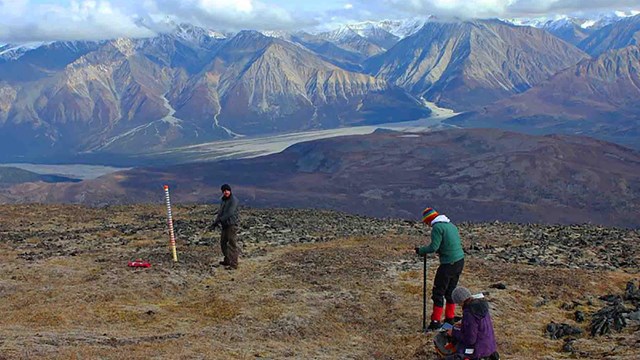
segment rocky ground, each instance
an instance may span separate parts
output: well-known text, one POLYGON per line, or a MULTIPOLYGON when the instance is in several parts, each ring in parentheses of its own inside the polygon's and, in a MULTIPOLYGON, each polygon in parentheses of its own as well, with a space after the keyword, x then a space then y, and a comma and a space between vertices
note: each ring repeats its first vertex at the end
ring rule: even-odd
MULTIPOLYGON (((178 358, 183 359, 433 359, 432 334, 422 334, 422 261, 412 250, 415 245, 427 242, 428 228, 419 223, 392 219, 376 219, 326 211, 281 209, 242 209, 242 224, 239 236, 244 246, 239 271, 229 271, 211 266, 221 259, 217 233, 205 230, 214 215, 211 205, 177 206, 174 211, 179 263, 171 260, 164 207, 155 205, 96 208, 62 205, 13 205, 0 208, 0 359, 178 358), (127 268, 127 262, 139 258, 150 261, 152 268, 127 268)), ((502 223, 476 224, 460 223, 467 259, 461 283, 476 292, 482 291, 491 304, 500 350, 504 359, 636 359, 640 357, 639 286, 640 276, 640 231, 591 226, 552 226, 502 223)), ((431 284, 438 260, 429 257, 428 280, 431 284)))

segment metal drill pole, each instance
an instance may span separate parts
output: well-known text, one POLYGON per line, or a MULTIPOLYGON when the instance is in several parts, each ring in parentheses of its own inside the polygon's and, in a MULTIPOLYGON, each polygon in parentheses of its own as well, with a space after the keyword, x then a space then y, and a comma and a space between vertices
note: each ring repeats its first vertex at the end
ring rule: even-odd
POLYGON ((168 185, 164 185, 165 197, 167 207, 168 221, 169 230, 170 238, 170 244, 172 253, 173 261, 176 262, 178 261, 177 257, 176 244, 173 223, 171 206, 170 202, 169 187, 168 185))
POLYGON ((426 332, 426 325, 427 305, 426 295, 427 275, 427 258, 425 254, 423 257, 423 309, 422 328, 422 332, 426 332))

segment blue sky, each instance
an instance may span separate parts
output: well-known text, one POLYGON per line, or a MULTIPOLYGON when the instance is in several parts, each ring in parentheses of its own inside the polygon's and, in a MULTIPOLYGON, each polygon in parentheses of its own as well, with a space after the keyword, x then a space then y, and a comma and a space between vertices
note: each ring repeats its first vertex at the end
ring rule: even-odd
POLYGON ((619 10, 640 9, 640 0, 345 0, 121 0, 0 0, 0 42, 16 42, 62 40, 90 40, 120 37, 147 37, 166 30, 167 19, 177 22, 186 22, 215 29, 233 31, 243 29, 272 30, 311 30, 326 29, 341 23, 368 20, 393 19, 433 15, 443 18, 532 17, 619 10))

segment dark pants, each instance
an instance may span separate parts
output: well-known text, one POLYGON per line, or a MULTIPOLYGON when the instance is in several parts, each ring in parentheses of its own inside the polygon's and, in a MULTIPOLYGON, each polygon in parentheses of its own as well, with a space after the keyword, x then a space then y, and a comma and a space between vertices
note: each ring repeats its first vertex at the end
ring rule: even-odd
POLYGON ((464 258, 452 264, 440 264, 437 270, 434 281, 432 292, 432 299, 435 306, 443 307, 445 299, 447 303, 453 303, 451 296, 453 290, 457 287, 458 281, 464 267, 464 258))
POLYGON ((223 261, 233 267, 237 267, 238 265, 239 248, 238 248, 236 235, 237 235, 237 225, 230 225, 230 226, 222 228, 221 237, 221 249, 224 256, 224 260, 223 261))

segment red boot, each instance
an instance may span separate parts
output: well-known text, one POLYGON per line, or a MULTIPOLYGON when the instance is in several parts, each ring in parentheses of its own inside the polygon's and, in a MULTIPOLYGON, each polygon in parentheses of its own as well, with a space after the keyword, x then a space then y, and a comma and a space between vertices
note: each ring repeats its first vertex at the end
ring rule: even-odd
POLYGON ((452 324, 454 323, 454 319, 455 315, 456 304, 452 303, 448 303, 446 304, 445 313, 445 322, 452 324))

